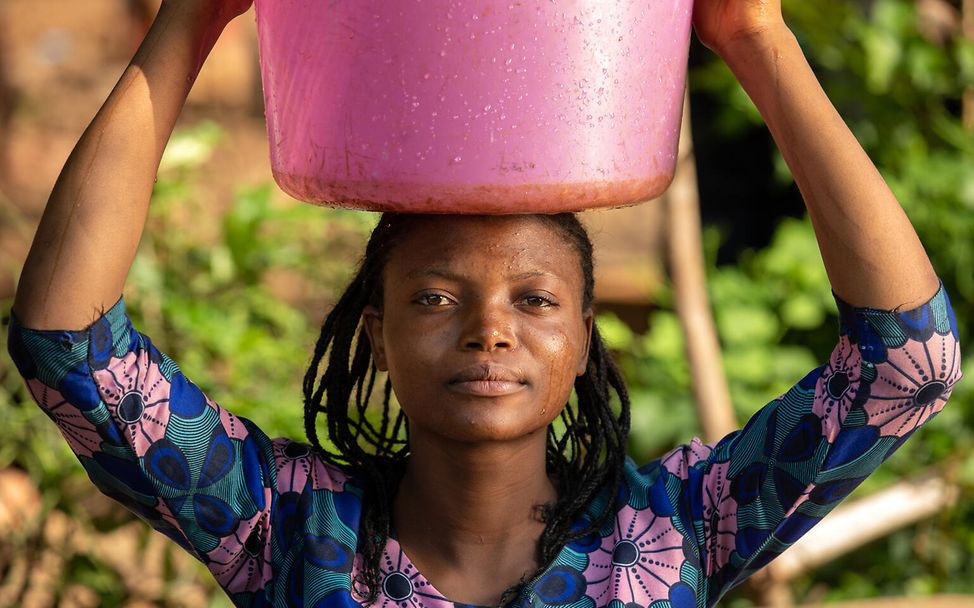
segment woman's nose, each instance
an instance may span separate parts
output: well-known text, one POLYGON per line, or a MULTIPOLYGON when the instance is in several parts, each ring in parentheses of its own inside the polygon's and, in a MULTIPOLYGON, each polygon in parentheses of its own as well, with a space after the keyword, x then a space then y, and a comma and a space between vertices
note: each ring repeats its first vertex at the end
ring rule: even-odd
POLYGON ((510 311, 503 310, 503 304, 484 303, 478 306, 472 306, 468 312, 463 334, 461 338, 461 345, 463 349, 490 351, 501 349, 513 349, 518 345, 510 311))

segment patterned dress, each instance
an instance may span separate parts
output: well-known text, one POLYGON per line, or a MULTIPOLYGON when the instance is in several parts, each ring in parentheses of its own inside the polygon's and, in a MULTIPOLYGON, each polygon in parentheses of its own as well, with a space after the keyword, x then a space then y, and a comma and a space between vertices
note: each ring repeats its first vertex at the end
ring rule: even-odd
MULTIPOLYGON (((743 429, 710 446, 695 440, 642 467, 627 463, 624 489, 615 497, 601 496, 589 509, 595 512, 601 501, 614 500, 615 516, 598 533, 567 545, 514 603, 518 606, 589 608, 681 608, 714 606, 722 594, 776 557, 831 510, 918 428, 942 408, 961 373, 956 325, 943 288, 928 302, 910 311, 888 312, 853 308, 840 302, 840 337, 829 361, 758 412, 743 429)), ((362 493, 354 478, 316 458, 306 445, 283 439, 269 439, 260 429, 209 400, 147 337, 133 329, 122 300, 85 331, 34 331, 11 322, 10 351, 34 398, 55 422, 96 485, 203 561, 237 606, 357 607, 363 603, 354 586, 362 493)), ((384 550, 380 607, 449 608, 457 604, 443 597, 415 567, 393 537, 384 550)))

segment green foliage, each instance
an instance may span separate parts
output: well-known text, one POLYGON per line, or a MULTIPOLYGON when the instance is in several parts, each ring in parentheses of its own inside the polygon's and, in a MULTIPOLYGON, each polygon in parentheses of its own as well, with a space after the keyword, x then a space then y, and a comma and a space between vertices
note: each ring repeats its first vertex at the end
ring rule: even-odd
MULTIPOLYGON (((709 289, 731 395, 738 417, 742 421, 825 360, 813 347, 833 344, 836 309, 810 227, 807 223, 790 219, 781 225, 770 247, 745 257, 738 266, 713 268, 709 278, 709 289)), ((685 357, 683 334, 676 313, 663 297, 663 307, 652 314, 649 333, 644 336, 626 335, 624 326, 614 317, 604 316, 598 321, 611 328, 609 341, 630 384, 634 413, 632 448, 636 459, 645 460, 700 432, 693 414, 691 378, 685 357)))

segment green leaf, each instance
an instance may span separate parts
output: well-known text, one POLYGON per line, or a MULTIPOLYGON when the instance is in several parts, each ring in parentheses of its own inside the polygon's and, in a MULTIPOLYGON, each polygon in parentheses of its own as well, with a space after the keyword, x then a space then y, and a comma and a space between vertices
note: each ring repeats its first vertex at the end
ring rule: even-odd
POLYGON ((210 121, 203 121, 190 128, 176 131, 170 139, 161 159, 159 171, 165 173, 180 170, 193 169, 198 167, 211 158, 214 149, 222 137, 222 129, 217 123, 210 121))
POLYGON ((888 91, 893 80, 893 76, 902 56, 902 47, 897 39, 880 30, 868 29, 862 33, 862 43, 865 51, 867 70, 867 85, 870 91, 877 94, 882 94, 888 91))
POLYGON ((796 293, 786 299, 781 308, 780 314, 785 325, 796 329, 813 329, 821 326, 826 319, 826 311, 820 298, 816 298, 804 293, 796 293))
POLYGON ((726 346, 731 347, 738 345, 762 345, 772 343, 778 339, 780 332, 780 324, 778 318, 771 310, 759 306, 737 305, 729 305, 720 308, 717 313, 717 326, 722 341, 726 346))
POLYGON ((598 329, 607 347, 611 350, 618 351, 631 349, 634 341, 634 335, 631 329, 613 313, 602 313, 598 315, 597 324, 598 329))

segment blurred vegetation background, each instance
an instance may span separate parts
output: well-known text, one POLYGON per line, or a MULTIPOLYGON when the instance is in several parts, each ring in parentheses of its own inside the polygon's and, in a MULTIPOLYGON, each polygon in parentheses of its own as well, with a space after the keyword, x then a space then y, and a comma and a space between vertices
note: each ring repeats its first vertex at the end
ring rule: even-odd
MULTIPOLYGON (((213 204, 207 195, 215 178, 233 184, 233 176, 214 176, 208 164, 221 141, 233 135, 226 127, 190 116, 172 141, 161 168, 147 229, 125 296, 138 329, 152 337, 211 397, 275 435, 303 438, 300 383, 323 316, 349 276, 376 217, 362 213, 316 208, 286 200, 266 178, 229 190, 229 204, 213 204)), ((974 295, 974 119, 970 97, 974 82, 974 43, 964 36, 959 0, 881 0, 814 3, 786 0, 786 14, 829 94, 893 188, 916 227, 952 299, 966 352, 965 373, 974 376, 974 354, 969 346, 974 295)), ((815 241, 787 171, 753 107, 721 61, 697 47, 691 59, 691 108, 705 226, 708 284, 733 402, 741 421, 826 359, 836 339, 836 310, 815 241), (735 162, 751 166, 743 184, 735 162)), ((0 348, 0 606, 224 606, 227 602, 203 568, 106 500, 93 495, 81 469, 54 428, 30 400, 7 355, 5 326, 0 348)), ((974 384, 960 382, 948 408, 859 488, 854 496, 866 495, 906 477, 933 470, 960 488, 960 500, 935 517, 871 543, 793 582, 792 592, 807 603, 896 595, 974 593, 974 384)), ((691 401, 691 381, 670 289, 663 283, 640 322, 632 323, 632 311, 602 310, 600 324, 623 369, 633 397, 632 456, 643 462, 700 433, 691 401)), ((3 222, 24 222, 10 194, 0 191, 3 222)), ((754 605, 744 590, 724 601, 735 608, 754 605)), ((7 118, 33 109, 7 96, 7 118)), ((5 325, 11 299, 0 300, 5 325)))

